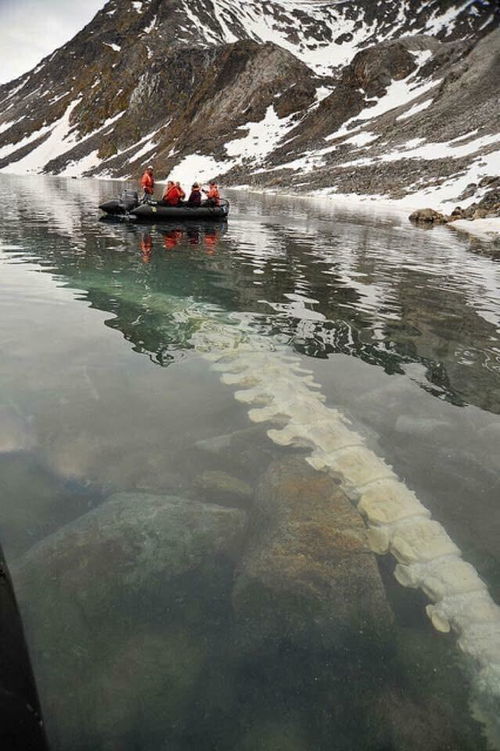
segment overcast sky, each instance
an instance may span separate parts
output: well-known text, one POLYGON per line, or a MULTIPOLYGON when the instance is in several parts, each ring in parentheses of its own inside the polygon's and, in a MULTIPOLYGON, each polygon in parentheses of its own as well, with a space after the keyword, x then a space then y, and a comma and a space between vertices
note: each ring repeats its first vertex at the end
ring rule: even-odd
POLYGON ((34 67, 42 58, 69 40, 90 21, 98 10, 105 5, 106 0, 0 0, 0 84, 9 81, 34 67))

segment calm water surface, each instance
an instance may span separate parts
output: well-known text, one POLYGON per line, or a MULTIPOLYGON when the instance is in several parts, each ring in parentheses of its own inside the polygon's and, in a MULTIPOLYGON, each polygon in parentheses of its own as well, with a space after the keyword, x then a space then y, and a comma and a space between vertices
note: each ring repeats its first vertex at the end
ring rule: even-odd
POLYGON ((426 620, 424 595, 399 587, 392 575, 393 561, 381 556, 377 563, 393 623, 390 642, 356 634, 350 639, 317 639, 314 630, 297 640, 289 624, 304 617, 300 588, 273 608, 277 631, 267 632, 258 592, 242 618, 235 589, 264 537, 251 496, 263 497, 273 467, 302 454, 271 445, 264 426, 250 422, 247 409, 191 343, 200 322, 237 321, 240 328, 285 345, 314 374, 328 405, 341 410, 367 442, 417 494, 479 572, 496 601, 500 603, 500 521, 498 463, 500 436, 498 246, 471 240, 444 227, 428 230, 411 227, 404 214, 234 193, 228 225, 142 225, 99 221, 98 202, 120 190, 114 183, 49 178, 0 177, 0 481, 1 495, 0 538, 17 584, 51 743, 54 749, 277 751, 460 749, 498 748, 481 716, 473 708, 467 670, 453 635, 437 634, 426 620), (157 536, 141 537, 152 495, 176 497, 157 536), (110 497, 124 491, 138 516, 106 516, 110 497))

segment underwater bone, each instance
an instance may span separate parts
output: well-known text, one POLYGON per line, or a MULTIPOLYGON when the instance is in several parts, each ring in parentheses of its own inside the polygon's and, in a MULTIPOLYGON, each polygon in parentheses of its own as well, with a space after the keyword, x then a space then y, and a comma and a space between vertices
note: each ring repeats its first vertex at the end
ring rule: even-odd
POLYGON ((312 451, 307 460, 311 466, 341 476, 346 493, 356 502, 367 521, 369 542, 374 552, 383 553, 390 551, 398 560, 394 575, 402 586, 420 588, 431 601, 426 610, 435 627, 443 631, 453 628, 459 635, 458 645, 474 666, 474 685, 485 698, 480 704, 488 716, 485 721, 500 735, 497 707, 500 701, 500 609, 491 598, 484 583, 472 565, 462 560, 460 551, 439 523, 430 519, 430 513, 384 461, 366 447, 361 436, 345 427, 348 422, 339 412, 324 405, 325 397, 316 391, 317 385, 312 379, 310 371, 303 371, 297 358, 289 355, 288 350, 266 337, 253 335, 246 337, 235 327, 218 325, 211 351, 207 344, 210 340, 209 323, 204 326, 201 347, 197 347, 195 334, 194 346, 212 361, 226 383, 250 387, 250 393, 238 392, 237 399, 252 404, 265 400, 265 406, 249 410, 249 418, 254 422, 279 421, 282 429, 270 429, 267 436, 280 445, 308 446, 312 451), (222 340, 225 349, 215 351, 222 340))

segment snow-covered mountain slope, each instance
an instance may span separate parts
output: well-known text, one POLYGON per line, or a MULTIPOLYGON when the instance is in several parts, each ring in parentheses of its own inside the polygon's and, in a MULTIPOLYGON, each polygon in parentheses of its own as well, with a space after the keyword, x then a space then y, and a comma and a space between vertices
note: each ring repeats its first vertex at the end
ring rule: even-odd
POLYGON ((146 162, 153 161, 161 178, 173 172, 186 179, 219 176, 224 182, 296 190, 404 196, 408 192, 437 187, 457 195, 466 185, 494 178, 498 170, 498 123, 499 9, 495 0, 405 0, 329 2, 322 0, 246 0, 244 4, 231 0, 111 0, 72 41, 43 60, 33 71, 0 88, 0 170, 14 172, 49 172, 66 175, 137 177, 146 162))

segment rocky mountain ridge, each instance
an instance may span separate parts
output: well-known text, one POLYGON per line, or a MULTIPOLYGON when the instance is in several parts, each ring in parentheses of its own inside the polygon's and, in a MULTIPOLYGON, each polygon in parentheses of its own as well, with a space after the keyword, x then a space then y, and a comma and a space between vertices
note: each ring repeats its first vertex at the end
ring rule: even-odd
POLYGON ((481 196, 498 172, 498 87, 500 59, 499 10, 494 0, 416 2, 389 0, 383 3, 306 0, 247 2, 241 7, 233 0, 110 0, 91 23, 29 73, 0 88, 0 171, 53 173, 68 176, 137 177, 147 162, 153 161, 160 179, 173 172, 186 179, 218 176, 225 184, 248 185, 285 191, 380 195, 399 198, 428 189, 439 199, 460 195, 467 188, 470 200, 481 196))

